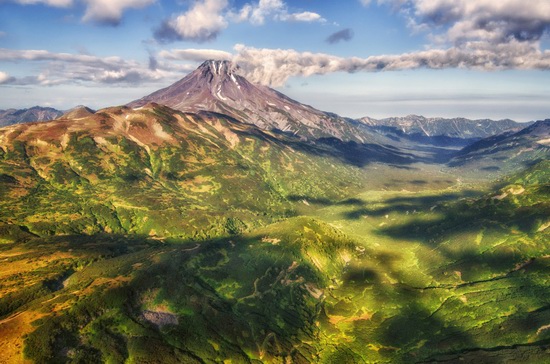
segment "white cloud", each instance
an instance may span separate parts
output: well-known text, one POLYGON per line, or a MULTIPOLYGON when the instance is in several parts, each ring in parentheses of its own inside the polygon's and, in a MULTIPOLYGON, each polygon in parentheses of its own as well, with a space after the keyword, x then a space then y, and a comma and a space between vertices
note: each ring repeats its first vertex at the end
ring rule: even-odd
POLYGON ((272 19, 282 21, 311 22, 322 22, 326 21, 322 16, 316 13, 307 11, 304 12, 294 13, 289 12, 287 5, 281 0, 260 0, 255 4, 246 4, 236 13, 233 12, 229 13, 229 18, 237 22, 242 22, 247 21, 254 25, 263 25, 267 19, 272 19))
POLYGON ((191 9, 175 18, 165 21, 163 25, 155 32, 155 37, 158 41, 165 42, 180 40, 190 40, 198 42, 203 42, 215 39, 221 30, 227 28, 227 22, 222 13, 226 8, 228 4, 227 0, 203 0, 195 3, 191 9))
POLYGON ((60 7, 68 7, 72 5, 73 4, 73 0, 12 0, 15 2, 19 4, 25 5, 44 4, 49 6, 60 7))
POLYGON ((123 12, 127 9, 134 8, 142 8, 155 2, 157 0, 84 0, 87 6, 83 19, 85 21, 96 21, 96 22, 114 25, 118 25, 122 17, 123 12))
POLYGON ((297 76, 306 77, 317 74, 325 74, 337 72, 375 72, 404 70, 424 68, 431 69, 462 68, 482 70, 526 69, 550 70, 550 51, 542 52, 528 43, 513 41, 505 44, 491 45, 481 42, 468 44, 468 47, 453 47, 446 49, 437 49, 393 55, 382 55, 365 58, 346 58, 320 53, 300 52, 290 49, 261 49, 239 45, 235 46, 236 54, 233 59, 241 68, 247 78, 253 82, 273 86, 283 86, 290 77, 297 76))
POLYGON ((319 14, 311 12, 302 12, 300 13, 282 14, 279 18, 284 21, 307 22, 322 22, 327 21, 319 15, 319 14))
POLYGON ((167 60, 179 60, 192 61, 199 62, 207 60, 231 60, 233 56, 232 54, 224 51, 209 49, 177 49, 169 51, 164 50, 159 53, 159 56, 167 60))
POLYGON ((389 4, 398 9, 409 18, 409 24, 414 28, 419 27, 440 35, 439 39, 455 44, 475 40, 497 43, 509 42, 513 39, 521 41, 531 41, 540 39, 542 35, 550 30, 550 1, 542 0, 486 0, 378 0, 378 4, 389 4))
MULTIPOLYGON (((132 8, 136 9, 145 7, 157 1, 158 0, 79 0, 86 4, 86 9, 83 18, 84 21, 92 21, 105 24, 114 25, 118 25, 125 10, 132 8)), ((70 7, 74 5, 75 1, 73 0, 10 0, 22 5, 31 5, 42 4, 55 7, 70 7)))
POLYGON ((285 7, 284 3, 280 0, 260 0, 257 5, 251 6, 250 19, 249 19, 252 24, 260 25, 264 23, 266 17, 283 12, 285 7))
POLYGON ((292 49, 266 49, 235 45, 233 54, 223 51, 211 49, 175 49, 168 51, 164 50, 157 54, 158 59, 151 55, 149 62, 145 64, 132 60, 126 60, 119 57, 99 57, 83 54, 54 53, 43 50, 22 50, 0 49, 0 61, 9 62, 36 62, 39 66, 39 74, 15 78, 8 75, 4 72, 0 73, 0 84, 24 84, 51 85, 75 83, 131 85, 149 83, 159 81, 174 81, 195 68, 197 62, 210 59, 223 60, 231 60, 240 66, 241 72, 252 82, 273 86, 283 86, 291 76, 307 77, 338 72, 376 72, 418 69, 437 69, 460 68, 488 71, 513 69, 550 70, 550 50, 542 51, 533 43, 516 40, 512 40, 506 43, 494 44, 478 41, 472 41, 458 46, 391 55, 380 55, 363 58, 354 57, 346 58, 324 53, 299 52, 292 49))
POLYGON ((46 86, 53 85, 85 82, 98 84, 107 83, 114 83, 122 85, 137 84, 178 76, 177 71, 183 67, 160 64, 154 70, 133 60, 125 60, 119 57, 98 57, 90 55, 61 53, 55 53, 44 50, 22 50, 0 49, 0 61, 13 62, 36 62, 42 66, 38 75, 26 76, 21 78, 9 77, 2 83, 25 85, 24 84, 42 85, 46 86))
POLYGON ((366 6, 370 5, 371 1, 372 0, 359 0, 362 5, 366 6))
POLYGON ((7 73, 0 71, 0 84, 6 83, 6 82, 10 80, 10 76, 7 73))

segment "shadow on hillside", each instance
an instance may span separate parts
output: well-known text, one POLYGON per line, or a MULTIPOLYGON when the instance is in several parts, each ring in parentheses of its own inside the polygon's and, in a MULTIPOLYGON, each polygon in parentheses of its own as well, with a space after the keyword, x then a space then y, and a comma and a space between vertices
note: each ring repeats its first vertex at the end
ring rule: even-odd
MULTIPOLYGON (((74 274, 72 282, 60 292, 68 298, 72 290, 85 291, 70 307, 47 320, 39 322, 36 329, 26 340, 33 344, 30 357, 40 361, 46 353, 61 361, 68 350, 77 355, 84 355, 101 349, 103 355, 120 355, 124 361, 131 352, 142 362, 202 362, 222 357, 249 361, 248 353, 263 352, 265 360, 287 359, 297 362, 313 362, 322 348, 315 346, 319 339, 317 321, 321 320, 327 301, 315 299, 307 284, 328 292, 326 272, 308 262, 303 246, 287 236, 285 231, 278 243, 266 241, 263 235, 232 236, 200 242, 163 242, 144 236, 111 235, 50 237, 27 243, 29 248, 55 249, 91 260, 74 274), (216 343, 216 347, 203 344, 210 341, 216 343), (92 330, 81 331, 82 326, 92 330)), ((393 362, 416 362, 445 355, 457 361, 461 353, 478 347, 481 333, 463 329, 464 319, 460 316, 445 316, 439 312, 454 312, 452 300, 442 301, 438 309, 424 299, 426 289, 388 282, 388 275, 399 281, 405 280, 399 273, 404 269, 398 252, 369 253, 368 260, 376 266, 378 271, 362 266, 347 265, 341 270, 342 290, 359 295, 369 294, 382 308, 390 303, 399 307, 394 316, 349 322, 345 333, 359 343, 372 342, 381 344, 383 353, 393 362)), ((483 265, 490 269, 503 270, 523 259, 512 251, 479 260, 465 251, 452 257, 454 261, 483 265)), ((518 281, 511 280, 509 287, 527 287, 533 296, 546 288, 517 273, 518 281)), ((398 204, 418 202, 412 198, 395 198, 392 203, 398 204)), ((535 313, 519 318, 517 325, 530 323, 535 313)), ((363 200, 351 199, 340 202, 349 206, 363 204, 363 200)), ((490 315, 501 307, 493 303, 492 310, 481 312, 490 315)), ((436 196, 429 196, 423 203, 437 202, 436 196)), ((319 249, 330 259, 328 245, 319 249)), ((303 232, 291 232, 305 239, 303 232)), ((351 301, 353 296, 346 294, 346 300, 351 301)))
MULTIPOLYGON (((375 315, 367 322, 354 322, 350 331, 358 342, 373 342, 374 335, 383 346, 384 353, 390 362, 423 363, 437 362, 437 358, 446 357, 448 362, 462 361, 462 354, 486 348, 478 357, 500 362, 510 358, 520 359, 525 353, 514 352, 515 346, 530 345, 539 355, 544 351, 540 350, 549 340, 526 343, 534 327, 540 327, 549 316, 547 299, 539 299, 547 287, 540 279, 548 273, 548 264, 510 250, 487 254, 464 251, 447 256, 445 261, 457 262, 429 272, 436 282, 449 279, 448 272, 461 272, 461 279, 456 283, 441 283, 431 286, 413 286, 406 284, 408 278, 398 274, 406 269, 396 252, 382 257, 369 254, 369 259, 377 267, 377 271, 360 267, 347 267, 343 277, 345 286, 369 293, 382 308, 390 304, 400 305, 395 314, 383 320, 375 315), (516 306, 517 300, 534 300, 538 311, 544 310, 545 314, 539 314, 529 308, 516 306), (515 341, 508 348, 506 336, 513 333, 515 341), (517 307, 517 314, 508 315, 510 305, 517 307), (431 298, 441 293, 438 304, 430 303, 431 298), (375 330, 371 325, 372 320, 379 324, 375 330), (388 276, 397 283, 388 284, 388 276)), ((349 294, 348 298, 352 303, 355 298, 349 294)), ((471 363, 476 362, 470 354, 471 363)))
POLYGON ((250 127, 243 130, 243 124, 235 119, 222 114, 207 113, 212 116, 222 117, 240 128, 231 129, 236 133, 245 137, 252 136, 281 146, 288 147, 301 152, 317 156, 333 158, 337 159, 344 163, 358 167, 364 167, 372 163, 379 163, 392 164, 396 166, 405 166, 419 162, 428 163, 446 163, 454 151, 442 147, 421 145, 416 143, 403 145, 402 149, 389 144, 361 143, 353 141, 343 141, 337 138, 321 138, 314 140, 303 140, 291 133, 278 130, 273 130, 268 132, 251 125, 244 124, 250 127))
MULTIPOLYGON (((440 196, 433 196, 414 198, 397 198, 390 201, 390 205, 379 209, 367 209, 366 212, 378 216, 395 211, 401 212, 415 206, 425 208, 417 212, 431 212, 426 210, 427 206, 433 203, 435 212, 442 213, 437 219, 426 219, 419 217, 407 223, 381 229, 380 233, 391 237, 398 238, 421 240, 428 240, 430 236, 438 236, 440 240, 442 236, 471 231, 480 231, 488 227, 492 227, 503 232, 514 230, 528 234, 533 233, 538 221, 544 221, 547 217, 547 210, 536 204, 532 206, 519 206, 508 198, 500 200, 490 196, 472 203, 462 203, 447 207, 438 206, 439 203, 458 199, 480 196, 474 192, 466 192, 459 194, 447 194, 440 196)), ((355 218, 356 214, 352 213, 350 218, 355 218)))
POLYGON ((416 163, 439 164, 444 164, 451 160, 457 151, 443 147, 432 146, 417 144, 410 144, 404 145, 400 148, 387 144, 359 143, 352 141, 345 142, 335 138, 322 138, 312 142, 300 141, 291 142, 290 146, 296 149, 312 153, 318 153, 339 158, 343 162, 359 167, 363 167, 371 163, 383 163, 403 168, 412 168, 407 166, 416 163))
POLYGON ((292 194, 285 197, 290 201, 295 202, 306 202, 309 204, 314 204, 324 206, 331 206, 335 205, 348 206, 361 206, 366 203, 364 200, 357 198, 349 198, 344 200, 336 201, 331 200, 327 198, 319 197, 314 197, 306 195, 296 195, 292 194))
MULTIPOLYGON (((444 202, 455 201, 461 199, 475 197, 481 194, 474 191, 464 191, 462 192, 452 192, 427 196, 417 196, 397 197, 384 200, 384 205, 379 207, 370 206, 362 201, 355 203, 356 209, 345 212, 343 218, 350 220, 356 220, 366 216, 384 216, 395 212, 399 213, 412 214, 423 212, 432 211, 437 208, 444 202)), ((426 184, 425 181, 420 180, 416 182, 420 185, 426 184)))
MULTIPOLYGON (((287 358, 292 361, 311 362, 315 351, 304 342, 313 340, 317 331, 314 321, 319 313, 321 301, 314 298, 316 287, 320 286, 326 272, 319 271, 300 256, 301 246, 289 243, 284 247, 279 247, 277 242, 265 242, 262 236, 231 236, 199 242, 183 241, 162 242, 147 236, 101 235, 95 236, 68 236, 39 239, 27 243, 29 248, 43 247, 77 255, 87 263, 70 277, 70 283, 56 293, 65 299, 71 297, 72 292, 88 292, 78 295, 78 300, 52 318, 40 323, 27 340, 31 343, 28 356, 38 362, 43 362, 48 357, 62 363, 67 351, 80 355, 101 349, 103 355, 115 355, 132 352, 136 355, 135 341, 155 342, 155 348, 138 349, 140 362, 195 362, 214 361, 219 356, 245 362, 251 361, 246 353, 262 353, 267 358, 287 358), (80 328, 89 325, 95 334, 83 333, 80 328), (218 344, 216 350, 203 344, 209 340, 218 344), (109 345, 98 339, 98 335, 109 341, 109 345)), ((50 297, 51 292, 45 292, 41 302, 50 297)), ((100 362, 109 358, 104 356, 100 362)))

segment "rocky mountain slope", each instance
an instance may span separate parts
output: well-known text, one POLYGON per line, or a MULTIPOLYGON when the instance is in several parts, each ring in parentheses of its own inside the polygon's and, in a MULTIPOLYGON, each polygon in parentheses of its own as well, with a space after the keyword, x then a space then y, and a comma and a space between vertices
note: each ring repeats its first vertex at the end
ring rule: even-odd
POLYGON ((19 123, 51 120, 55 119, 63 114, 63 112, 53 108, 36 106, 28 109, 16 109, 0 110, 0 127, 19 123))

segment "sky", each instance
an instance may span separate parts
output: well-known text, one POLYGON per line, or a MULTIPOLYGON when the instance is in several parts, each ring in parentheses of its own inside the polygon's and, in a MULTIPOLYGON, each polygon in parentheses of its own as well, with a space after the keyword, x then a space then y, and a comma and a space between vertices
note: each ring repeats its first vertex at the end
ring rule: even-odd
POLYGON ((81 104, 95 109, 127 103, 176 82, 208 59, 230 60, 239 65, 241 73, 251 81, 272 87, 299 101, 343 116, 380 118, 415 114, 430 117, 505 118, 526 121, 550 118, 550 0, 189 0, 0 0, 0 109, 49 106, 65 110, 81 104))

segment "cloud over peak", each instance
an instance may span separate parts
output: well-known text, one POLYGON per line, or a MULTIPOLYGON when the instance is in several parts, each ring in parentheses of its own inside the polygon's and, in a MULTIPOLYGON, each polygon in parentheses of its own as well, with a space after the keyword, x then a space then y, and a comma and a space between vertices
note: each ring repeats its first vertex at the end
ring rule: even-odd
POLYGON ((169 51, 164 50, 159 53, 159 56, 167 60, 181 60, 188 61, 201 62, 207 60, 231 60, 233 56, 231 53, 223 51, 210 49, 178 49, 169 51))
POLYGON ((299 52, 292 49, 261 49, 239 45, 235 46, 236 54, 233 59, 252 82, 273 86, 283 86, 290 77, 298 76, 305 77, 340 72, 377 72, 406 70, 423 68, 428 69, 437 69, 460 68, 488 71, 510 69, 525 69, 550 70, 550 51, 542 52, 528 43, 513 41, 505 44, 491 45, 482 42, 469 44, 468 48, 453 47, 445 49, 436 49, 392 55, 380 55, 363 58, 354 57, 345 58, 323 53, 299 52))

